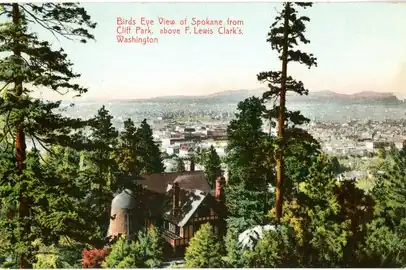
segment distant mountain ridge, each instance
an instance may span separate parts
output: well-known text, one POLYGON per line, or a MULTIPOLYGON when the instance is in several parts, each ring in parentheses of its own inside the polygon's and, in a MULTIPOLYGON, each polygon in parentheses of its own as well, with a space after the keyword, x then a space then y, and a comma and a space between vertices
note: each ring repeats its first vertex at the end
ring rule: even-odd
MULTIPOLYGON (((310 92, 308 96, 301 96, 293 94, 288 94, 288 101, 298 102, 302 101, 313 102, 331 102, 335 103, 339 102, 350 103, 366 103, 364 102, 373 103, 399 103, 401 102, 394 93, 388 92, 382 92, 364 91, 351 94, 335 93, 337 92, 326 90, 324 91, 318 91, 310 92)), ((146 101, 165 102, 218 102, 222 103, 223 102, 236 103, 252 96, 260 97, 267 90, 264 88, 250 90, 248 89, 232 90, 217 92, 212 94, 199 96, 167 96, 151 98, 142 100, 146 101)))

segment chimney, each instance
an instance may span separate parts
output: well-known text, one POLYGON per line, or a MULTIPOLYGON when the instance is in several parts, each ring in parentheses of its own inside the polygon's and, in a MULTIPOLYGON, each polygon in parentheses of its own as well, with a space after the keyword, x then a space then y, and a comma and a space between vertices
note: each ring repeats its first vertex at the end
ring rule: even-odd
POLYGON ((220 201, 224 201, 224 189, 225 181, 224 177, 220 175, 216 178, 215 189, 215 196, 216 200, 220 201))
POLYGON ((173 201, 172 205, 173 209, 173 213, 176 215, 179 207, 179 202, 180 188, 178 183, 174 183, 173 186, 173 201))
POLYGON ((191 172, 195 171, 195 164, 194 157, 191 157, 190 162, 190 171, 193 171, 191 172))

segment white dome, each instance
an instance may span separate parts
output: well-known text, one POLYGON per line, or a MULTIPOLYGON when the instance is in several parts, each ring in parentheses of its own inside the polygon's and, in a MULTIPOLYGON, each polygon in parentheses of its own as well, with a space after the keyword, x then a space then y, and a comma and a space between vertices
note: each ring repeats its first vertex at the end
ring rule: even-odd
POLYGON ((135 206, 135 199, 134 195, 132 191, 128 189, 124 189, 120 194, 116 195, 112 201, 111 207, 112 211, 113 212, 123 209, 133 209, 135 206))

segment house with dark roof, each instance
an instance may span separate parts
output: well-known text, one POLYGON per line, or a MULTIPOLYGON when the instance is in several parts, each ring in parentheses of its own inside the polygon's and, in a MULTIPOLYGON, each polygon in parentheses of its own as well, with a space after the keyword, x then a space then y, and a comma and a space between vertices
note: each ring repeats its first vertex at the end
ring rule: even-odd
POLYGON ((225 219, 226 213, 224 203, 224 188, 225 182, 224 177, 219 176, 214 190, 212 190, 203 171, 191 171, 187 172, 156 173, 142 176, 140 180, 137 180, 141 188, 141 192, 133 192, 125 190, 113 198, 111 209, 110 226, 107 236, 112 237, 122 234, 130 236, 138 231, 140 227, 147 228, 154 226, 159 228, 162 233, 162 237, 167 241, 166 253, 173 257, 182 256, 190 240, 199 229, 202 224, 209 223, 213 226, 214 232, 220 236, 225 234, 225 219))

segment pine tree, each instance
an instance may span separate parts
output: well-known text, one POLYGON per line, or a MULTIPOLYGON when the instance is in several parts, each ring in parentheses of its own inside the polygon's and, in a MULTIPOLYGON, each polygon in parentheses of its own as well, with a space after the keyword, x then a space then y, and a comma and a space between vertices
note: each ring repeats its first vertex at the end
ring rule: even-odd
POLYGON ((221 246, 214 234, 213 229, 209 223, 202 225, 191 240, 189 246, 186 250, 185 257, 185 263, 186 267, 191 268, 218 268, 222 266, 222 259, 221 246))
POLYGON ((215 185, 215 182, 221 171, 221 161, 213 145, 212 144, 205 156, 203 163, 205 169, 205 173, 209 183, 214 189, 215 185))
POLYGON ((136 131, 140 139, 139 148, 141 160, 141 166, 142 166, 141 170, 142 174, 157 173, 164 172, 165 168, 162 162, 161 153, 158 146, 156 144, 153 139, 153 135, 152 130, 145 118, 141 124, 140 128, 136 131))
POLYGON ((98 111, 96 116, 91 120, 90 139, 93 147, 88 157, 89 161, 93 163, 95 167, 96 173, 98 173, 100 178, 101 183, 97 183, 101 189, 104 186, 111 185, 114 180, 113 176, 116 169, 115 164, 116 166, 113 156, 114 147, 116 147, 118 139, 118 132, 114 126, 112 122, 113 118, 108 110, 103 105, 98 111))
POLYGON ((120 133, 118 145, 114 151, 114 159, 117 165, 118 174, 116 184, 111 190, 119 191, 121 189, 127 188, 134 189, 134 180, 138 178, 140 174, 140 170, 139 153, 138 148, 140 139, 137 133, 137 129, 131 119, 129 119, 124 122, 124 130, 120 133))
MULTIPOLYGON (((100 239, 104 238, 108 231, 110 212, 110 204, 114 194, 118 185, 117 169, 117 165, 114 159, 114 152, 118 139, 118 132, 112 123, 113 119, 108 110, 103 105, 94 117, 89 120, 90 124, 89 144, 93 147, 82 154, 83 168, 80 179, 87 188, 87 194, 86 199, 87 203, 92 210, 92 220, 99 225, 94 232, 100 239)), ((101 248, 101 246, 94 246, 97 248, 101 248)))
POLYGON ((269 203, 273 197, 268 190, 268 186, 274 178, 272 169, 273 161, 267 154, 272 146, 272 140, 262 130, 263 121, 261 117, 264 111, 264 107, 260 99, 253 97, 239 103, 236 118, 228 125, 228 141, 226 162, 229 173, 228 184, 226 188, 226 202, 229 214, 228 225, 234 228, 239 233, 246 229, 247 226, 262 225, 266 218, 266 214, 269 210, 269 203))
POLYGON ((267 82, 270 90, 264 93, 263 99, 273 101, 274 105, 272 109, 266 111, 266 116, 271 122, 271 126, 276 127, 275 122, 277 122, 278 134, 277 148, 275 153, 276 157, 276 174, 277 178, 275 208, 277 221, 282 216, 283 190, 285 179, 285 166, 284 157, 286 145, 290 139, 295 138, 306 139, 313 143, 315 142, 310 135, 296 127, 305 123, 309 120, 301 115, 299 111, 288 111, 286 108, 286 96, 289 91, 302 95, 307 95, 308 92, 301 81, 295 81, 292 77, 288 76, 287 68, 289 62, 297 62, 308 66, 309 68, 316 65, 316 58, 311 54, 304 53, 299 50, 293 50, 299 43, 308 44, 310 41, 303 35, 306 29, 305 22, 310 21, 308 17, 298 15, 297 7, 310 7, 313 3, 295 3, 285 2, 282 10, 275 19, 268 34, 267 42, 271 43, 272 49, 276 50, 282 63, 282 70, 278 71, 262 72, 257 75, 258 81, 267 82), (275 105, 277 100, 279 100, 279 105, 275 105))
MULTIPOLYGON (((38 87, 62 94, 70 92, 79 95, 86 92, 86 89, 70 81, 80 76, 71 70, 72 64, 63 50, 53 50, 50 43, 46 41, 40 41, 37 35, 31 32, 29 25, 35 24, 49 30, 54 35, 72 40, 79 39, 82 43, 94 38, 88 29, 93 29, 96 25, 84 9, 73 3, 51 3, 33 4, 3 3, 1 14, 4 18, 1 29, 1 45, 2 58, 0 69, 0 79, 4 84, 0 101, 0 115, 5 117, 7 125, 7 137, 11 134, 14 138, 13 145, 15 156, 15 178, 7 177, 7 182, 3 182, 4 188, 8 185, 14 186, 13 197, 18 199, 16 214, 13 221, 16 226, 16 230, 9 230, 10 240, 26 247, 30 246, 32 242, 33 218, 35 199, 30 188, 32 182, 26 170, 26 149, 27 139, 31 139, 35 144, 39 144, 46 149, 49 144, 59 144, 72 146, 76 145, 79 133, 73 133, 73 129, 82 128, 85 123, 81 120, 64 117, 56 112, 61 102, 45 102, 32 96, 33 87, 38 87)), ((27 249, 20 252, 20 268, 31 268, 33 260, 32 252, 27 249)), ((12 194, 3 193, 1 198, 6 198, 12 194)))

